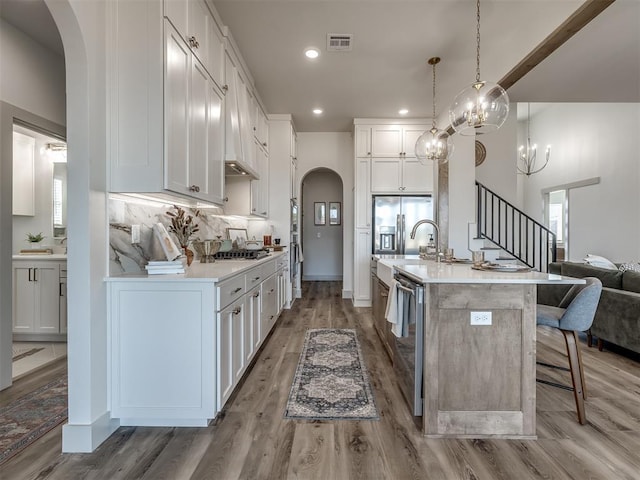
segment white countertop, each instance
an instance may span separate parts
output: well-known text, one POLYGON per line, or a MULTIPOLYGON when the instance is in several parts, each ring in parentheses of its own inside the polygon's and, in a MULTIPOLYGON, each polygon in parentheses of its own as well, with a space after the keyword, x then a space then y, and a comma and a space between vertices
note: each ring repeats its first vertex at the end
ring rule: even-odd
POLYGON ((408 276, 415 281, 421 283, 508 283, 521 284, 574 284, 585 283, 584 280, 555 274, 543 273, 535 271, 523 272, 505 272, 473 270, 470 264, 448 264, 441 262, 422 260, 416 255, 373 255, 378 261, 378 277, 389 286, 394 269, 408 276))
POLYGON ((146 273, 124 274, 105 278, 105 281, 141 281, 139 280, 164 281, 188 280, 199 282, 218 282, 234 276, 259 265, 275 259, 286 253, 283 250, 278 252, 274 252, 260 259, 250 259, 228 260, 219 259, 212 263, 202 263, 198 260, 194 260, 190 266, 185 267, 185 274, 163 274, 147 275, 146 273))
POLYGON ((11 256, 13 260, 25 260, 38 261, 67 260, 67 254, 15 254, 11 256))

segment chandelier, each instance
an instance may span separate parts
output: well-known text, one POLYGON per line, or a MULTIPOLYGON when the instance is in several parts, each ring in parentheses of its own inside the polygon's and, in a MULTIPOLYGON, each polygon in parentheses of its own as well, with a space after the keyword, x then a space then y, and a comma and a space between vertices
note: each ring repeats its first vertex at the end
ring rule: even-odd
POLYGON ((509 99, 505 90, 498 84, 481 80, 480 71, 480 0, 476 1, 476 18, 477 22, 476 35, 476 81, 457 95, 449 109, 449 116, 452 128, 462 135, 472 135, 488 133, 499 129, 505 121, 509 112, 509 99))
POLYGON ((547 145, 545 153, 545 160, 543 166, 536 166, 537 156, 537 144, 531 144, 530 135, 530 105, 528 102, 527 107, 527 135, 526 148, 523 144, 518 148, 517 169, 519 173, 529 176, 539 172, 547 166, 550 155, 550 145, 547 145))
POLYGON ((433 73, 432 92, 433 105, 432 120, 432 128, 421 135, 417 140, 415 146, 415 153, 420 163, 425 164, 427 160, 436 161, 441 164, 446 163, 453 150, 453 144, 450 136, 444 131, 438 129, 436 125, 436 65, 441 61, 440 57, 433 57, 428 60, 428 64, 432 66, 433 73))

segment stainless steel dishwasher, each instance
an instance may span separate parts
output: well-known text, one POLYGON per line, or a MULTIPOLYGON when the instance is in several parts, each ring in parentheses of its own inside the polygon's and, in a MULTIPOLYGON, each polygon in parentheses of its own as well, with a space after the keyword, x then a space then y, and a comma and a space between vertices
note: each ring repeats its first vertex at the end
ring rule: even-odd
POLYGON ((402 312, 403 320, 408 326, 408 335, 395 338, 396 347, 393 364, 401 390, 409 404, 410 410, 413 416, 423 416, 423 374, 424 332, 424 308, 425 288, 423 284, 418 283, 412 279, 400 273, 396 273, 395 276, 398 299, 402 299, 402 312))

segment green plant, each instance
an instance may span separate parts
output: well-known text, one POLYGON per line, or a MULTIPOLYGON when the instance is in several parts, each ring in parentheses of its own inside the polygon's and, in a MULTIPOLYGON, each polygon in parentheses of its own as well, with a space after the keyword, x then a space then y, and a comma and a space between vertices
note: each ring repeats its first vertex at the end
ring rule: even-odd
POLYGON ((199 231, 198 225, 194 222, 194 218, 201 216, 200 210, 197 209, 193 211, 194 215, 187 214, 184 209, 174 204, 173 209, 176 211, 167 211, 166 213, 171 219, 171 224, 168 228, 169 232, 174 233, 181 247, 187 247, 190 239, 193 234, 199 231))
POLYGON ((36 234, 28 233, 26 235, 28 242, 32 243, 36 243, 41 242, 44 238, 44 237, 41 231, 40 233, 36 234))

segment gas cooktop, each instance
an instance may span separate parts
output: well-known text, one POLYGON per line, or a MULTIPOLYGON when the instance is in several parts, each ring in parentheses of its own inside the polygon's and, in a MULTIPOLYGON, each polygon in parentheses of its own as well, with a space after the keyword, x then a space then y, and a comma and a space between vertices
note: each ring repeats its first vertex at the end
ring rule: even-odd
POLYGON ((214 257, 217 259, 260 259, 269 254, 268 250, 255 250, 237 249, 221 252, 217 252, 214 257))

